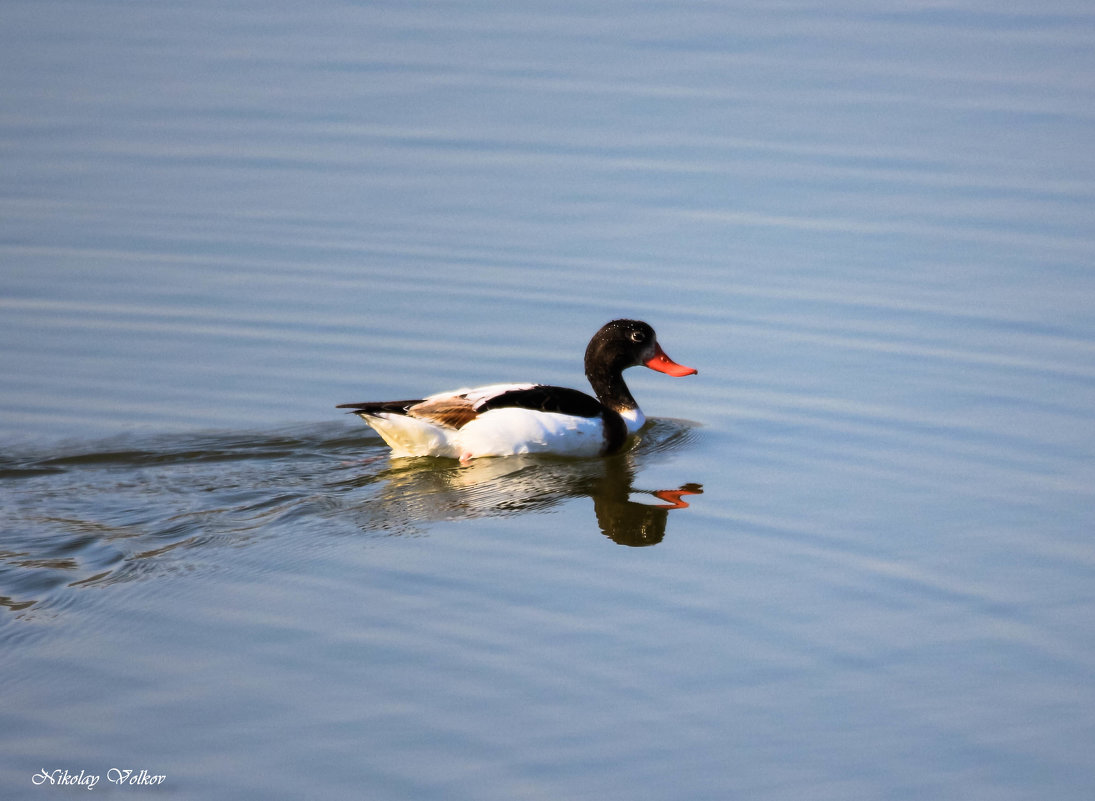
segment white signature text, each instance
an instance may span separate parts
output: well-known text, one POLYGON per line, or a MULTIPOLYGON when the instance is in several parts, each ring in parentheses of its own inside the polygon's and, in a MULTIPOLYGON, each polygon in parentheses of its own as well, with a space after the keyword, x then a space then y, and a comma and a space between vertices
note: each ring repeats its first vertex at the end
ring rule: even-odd
MULTIPOLYGON (((96 786, 102 777, 82 770, 78 773, 72 773, 66 769, 47 770, 43 769, 32 776, 33 785, 83 786, 90 790, 96 786)), ((144 769, 139 770, 112 768, 106 772, 105 777, 107 781, 116 785, 145 786, 153 786, 161 784, 166 780, 166 775, 155 775, 144 769)))

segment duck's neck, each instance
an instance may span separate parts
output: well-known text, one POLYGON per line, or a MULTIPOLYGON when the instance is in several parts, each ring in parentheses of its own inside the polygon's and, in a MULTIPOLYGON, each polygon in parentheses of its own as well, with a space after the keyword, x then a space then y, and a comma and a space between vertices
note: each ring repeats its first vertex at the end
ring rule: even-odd
POLYGON ((611 409, 627 422, 627 433, 634 433, 642 428, 646 419, 623 379, 623 371, 586 365, 586 376, 601 405, 611 409))
POLYGON ((630 392, 623 378, 620 370, 587 365, 586 375, 597 398, 603 405, 619 413, 637 408, 637 404, 630 392))
POLYGON ((624 419, 629 433, 635 433, 645 422, 645 417, 630 392, 619 370, 595 368, 587 368, 586 374, 597 398, 603 406, 617 413, 624 419))

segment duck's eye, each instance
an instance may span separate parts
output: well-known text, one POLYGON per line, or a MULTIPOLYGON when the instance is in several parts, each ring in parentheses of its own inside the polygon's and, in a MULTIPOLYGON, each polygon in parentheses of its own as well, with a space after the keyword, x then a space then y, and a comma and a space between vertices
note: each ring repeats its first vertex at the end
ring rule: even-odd
POLYGON ((645 341, 645 335, 640 331, 633 331, 630 335, 631 341, 638 344, 645 341))

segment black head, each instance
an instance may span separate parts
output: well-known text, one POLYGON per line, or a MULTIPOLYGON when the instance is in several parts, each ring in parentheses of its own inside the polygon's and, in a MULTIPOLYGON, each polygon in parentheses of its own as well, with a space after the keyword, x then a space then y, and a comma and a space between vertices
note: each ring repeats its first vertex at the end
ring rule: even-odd
POLYGON ((585 361, 587 374, 591 367, 614 372, 621 372, 625 369, 642 364, 653 355, 657 340, 653 327, 639 320, 620 319, 607 323, 593 337, 586 348, 585 361))
POLYGON ((595 374, 618 374, 629 367, 644 365, 658 371, 677 376, 693 374, 697 371, 674 362, 666 356, 658 343, 654 329, 648 324, 639 320, 619 319, 605 324, 594 336, 587 347, 585 358, 586 375, 592 381, 595 374))

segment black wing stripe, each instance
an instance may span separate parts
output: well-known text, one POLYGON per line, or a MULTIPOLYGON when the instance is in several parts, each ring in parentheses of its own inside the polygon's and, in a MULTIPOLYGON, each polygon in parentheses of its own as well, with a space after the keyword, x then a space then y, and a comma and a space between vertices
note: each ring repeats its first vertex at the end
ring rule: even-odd
POLYGON ((386 412, 400 414, 406 414, 408 408, 422 402, 421 398, 416 400, 408 400, 373 402, 351 403, 337 405, 336 408, 350 409, 353 413, 364 414, 373 414, 381 412, 386 412))
POLYGON ((494 409, 509 408, 522 408, 537 411, 557 413, 589 418, 596 417, 602 414, 603 408, 599 401, 590 395, 574 389, 552 386, 540 385, 528 388, 509 391, 485 400, 476 407, 480 413, 494 409))

